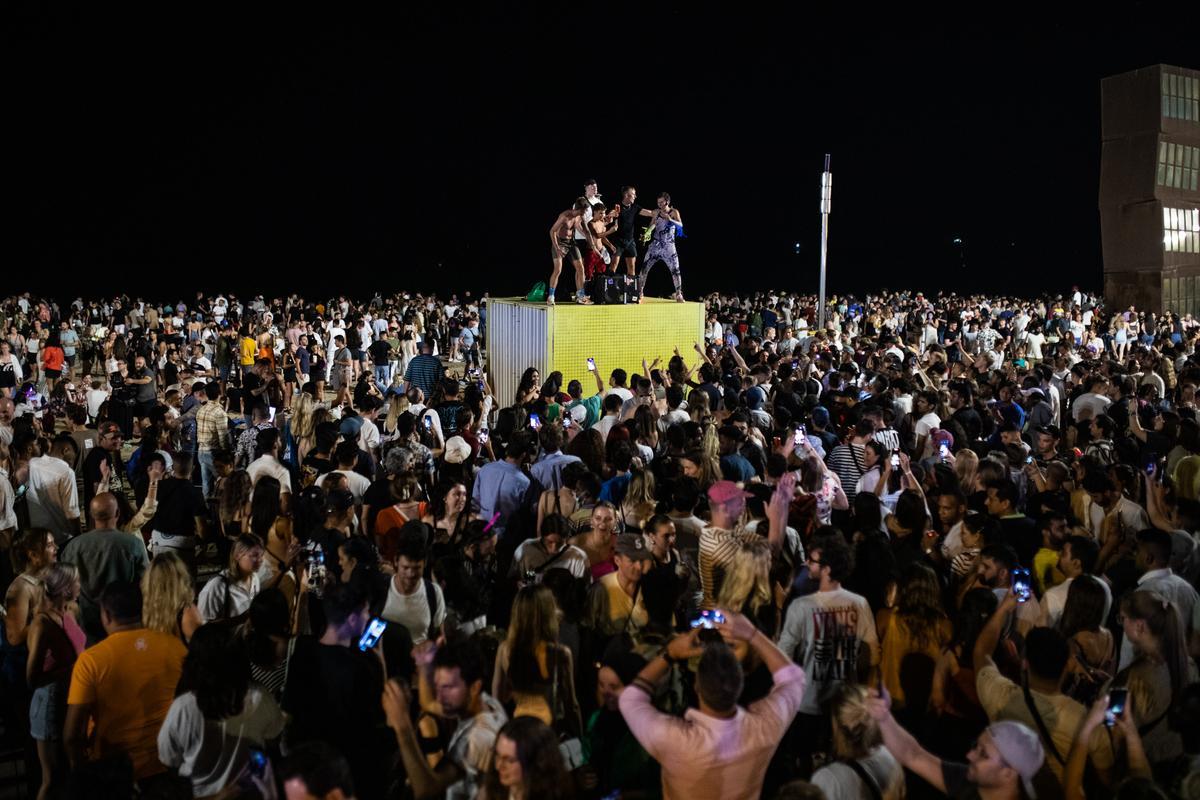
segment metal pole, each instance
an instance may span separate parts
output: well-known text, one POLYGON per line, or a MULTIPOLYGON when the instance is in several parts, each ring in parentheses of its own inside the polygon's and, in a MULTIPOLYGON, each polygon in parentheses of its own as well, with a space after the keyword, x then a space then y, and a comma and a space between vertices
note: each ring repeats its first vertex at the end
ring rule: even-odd
POLYGON ((818 330, 824 330, 826 322, 826 280, 828 221, 831 205, 831 192, 832 176, 830 170, 830 154, 825 154, 825 168, 821 178, 821 241, 819 291, 818 304, 818 330))

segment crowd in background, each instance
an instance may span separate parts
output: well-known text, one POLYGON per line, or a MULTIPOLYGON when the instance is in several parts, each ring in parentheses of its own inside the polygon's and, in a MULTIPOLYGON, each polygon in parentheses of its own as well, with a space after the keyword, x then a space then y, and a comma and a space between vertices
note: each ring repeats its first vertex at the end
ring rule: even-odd
POLYGON ((666 360, 596 366, 586 383, 526 368, 514 397, 495 397, 485 365, 487 297, 404 294, 363 300, 212 296, 166 305, 126 297, 57 303, 23 294, 0 303, 0 581, 6 589, 0 655, 0 725, 37 797, 601 798, 1200 797, 1200 595, 1200 450, 1198 324, 1190 315, 1115 308, 1076 290, 1039 298, 891 292, 830 298, 821 326, 814 297, 785 292, 708 296, 704 340, 666 360))

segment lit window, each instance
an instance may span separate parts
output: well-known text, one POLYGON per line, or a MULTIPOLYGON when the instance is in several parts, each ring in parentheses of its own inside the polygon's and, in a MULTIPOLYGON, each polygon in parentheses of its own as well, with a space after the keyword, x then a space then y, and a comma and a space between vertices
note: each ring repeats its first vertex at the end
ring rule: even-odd
POLYGON ((1177 119, 1200 121, 1200 79, 1163 71, 1161 81, 1162 116, 1177 119))
POLYGON ((1163 207, 1164 229, 1164 251, 1169 252, 1192 253, 1200 253, 1200 209, 1194 208, 1179 209, 1163 207))

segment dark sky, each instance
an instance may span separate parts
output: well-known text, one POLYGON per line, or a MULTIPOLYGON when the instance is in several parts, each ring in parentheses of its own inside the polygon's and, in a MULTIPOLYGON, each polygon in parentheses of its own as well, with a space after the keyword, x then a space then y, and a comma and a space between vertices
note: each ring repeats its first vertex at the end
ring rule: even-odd
MULTIPOLYGON (((817 285, 819 176, 825 151, 833 155, 834 188, 830 254, 831 288, 1065 288, 1075 282, 1098 287, 1101 268, 1097 203, 1099 164, 1099 81, 1104 76, 1159 62, 1200 67, 1194 24, 1180 19, 1180 7, 1131 4, 1113 21, 1039 18, 969 21, 955 15, 875 21, 731 14, 731 4, 592 4, 590 17, 564 6, 506 3, 449 12, 398 5, 392 16, 279 15, 243 7, 221 18, 166 12, 61 11, 43 4, 19 10, 9 30, 6 128, 13 268, 33 287, 72 293, 114 288, 170 300, 195 288, 364 293, 402 288, 523 292, 549 270, 547 229, 593 175, 610 202, 622 183, 635 183, 644 199, 668 190, 684 217, 688 238, 680 246, 686 289, 817 285), (952 239, 964 240, 966 266, 952 239)), ((661 269, 650 288, 665 295, 670 283, 661 269)))

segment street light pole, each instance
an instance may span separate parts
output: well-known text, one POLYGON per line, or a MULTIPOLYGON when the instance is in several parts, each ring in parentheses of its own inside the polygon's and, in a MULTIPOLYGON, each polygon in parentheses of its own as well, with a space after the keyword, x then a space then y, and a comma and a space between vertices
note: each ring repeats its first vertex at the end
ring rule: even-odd
POLYGON ((830 154, 825 154, 825 168, 821 178, 821 241, 819 291, 818 304, 818 330, 824 330, 826 322, 826 279, 828 222, 831 205, 831 192, 832 176, 830 170, 830 154))

